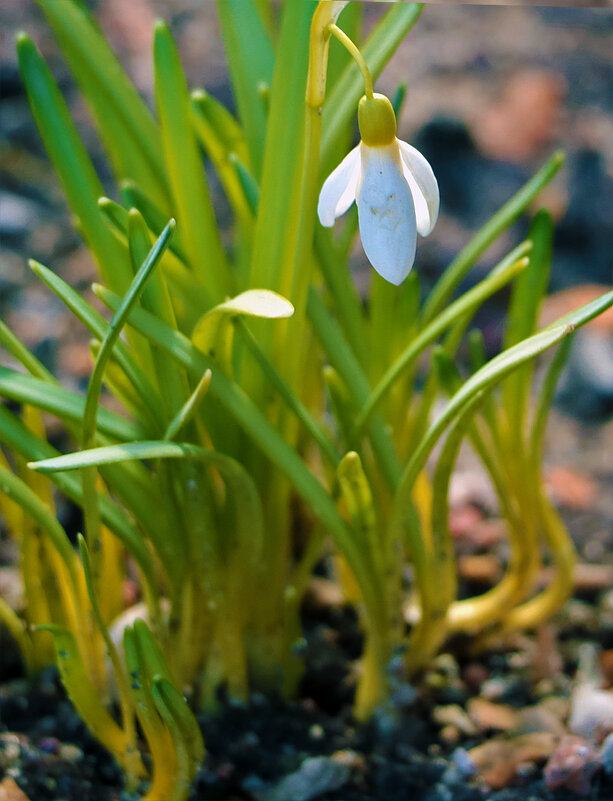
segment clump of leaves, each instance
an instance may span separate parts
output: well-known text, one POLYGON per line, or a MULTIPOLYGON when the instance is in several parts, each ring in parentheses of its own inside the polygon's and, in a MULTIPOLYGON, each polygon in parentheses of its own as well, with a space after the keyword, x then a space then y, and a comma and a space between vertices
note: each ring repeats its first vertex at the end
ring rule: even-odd
POLYGON ((154 33, 155 117, 134 88, 89 12, 79 0, 38 0, 88 105, 116 180, 116 199, 107 198, 53 77, 27 34, 17 39, 21 71, 39 131, 102 279, 93 291, 112 313, 108 321, 48 267, 32 262, 32 270, 90 331, 94 366, 85 397, 66 390, 5 326, 0 326, 0 341, 22 369, 0 368, 0 395, 21 407, 21 414, 0 406, 0 439, 8 451, 0 470, 7 521, 20 543, 30 629, 3 603, 0 610, 32 671, 52 658, 42 629, 52 633, 62 677, 82 717, 135 781, 143 773, 135 735, 135 715, 150 748, 153 776, 148 798, 184 798, 203 751, 197 725, 181 693, 188 692, 193 708, 213 708, 220 685, 244 702, 252 688, 292 694, 301 676, 300 603, 314 566, 331 540, 346 598, 358 607, 366 641, 354 712, 364 719, 390 696, 390 661, 400 653, 407 676, 427 665, 449 631, 535 625, 570 593, 573 553, 567 533, 545 495, 540 469, 543 434, 555 384, 573 331, 613 304, 612 292, 539 332, 537 311, 547 283, 552 225, 547 211, 537 213, 527 240, 507 254, 484 280, 455 298, 456 289, 484 252, 525 212, 563 163, 557 153, 465 246, 422 301, 417 267, 400 289, 373 275, 365 304, 357 293, 347 266, 358 228, 354 212, 334 235, 316 224, 316 199, 323 178, 349 148, 363 80, 349 53, 329 38, 336 21, 359 47, 375 80, 421 14, 421 4, 394 3, 363 42, 361 3, 285 1, 276 15, 269 0, 219 0, 218 8, 238 117, 202 89, 190 93, 170 29, 159 22, 154 33), (491 476, 508 527, 512 556, 504 580, 480 598, 457 600, 453 550, 447 524, 448 487, 460 444, 468 438, 491 476), (456 365, 456 353, 477 310, 494 292, 513 284, 504 351, 486 363, 478 335, 470 334, 473 374, 462 378, 456 365), (78 555, 55 518, 52 486, 83 508, 85 525, 78 555), (218 178, 233 215, 227 242, 222 243, 202 154, 218 178), (530 423, 528 417, 534 358, 560 343, 530 423), (61 456, 46 440, 41 411, 62 419, 74 451, 61 456), (549 588, 532 595, 543 544, 549 547, 556 570, 549 588), (136 571, 143 601, 125 612, 121 588, 127 568, 136 571), (417 621, 407 634, 405 563, 413 564, 417 621), (293 536, 299 521, 307 539, 296 557, 293 536), (121 702, 121 727, 108 711, 112 696, 121 702), (418 391, 418 365, 430 365, 425 385, 418 391), (434 401, 449 396, 441 413, 433 415, 434 401), (430 471, 434 447, 444 441, 430 471))

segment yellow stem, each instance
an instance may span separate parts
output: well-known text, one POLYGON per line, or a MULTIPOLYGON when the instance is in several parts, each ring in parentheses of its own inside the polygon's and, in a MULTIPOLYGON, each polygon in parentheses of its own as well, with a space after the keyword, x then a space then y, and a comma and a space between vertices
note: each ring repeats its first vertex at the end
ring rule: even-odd
POLYGON ((374 95, 372 77, 363 55, 354 43, 339 27, 334 24, 329 24, 326 29, 333 36, 346 48, 356 63, 362 73, 365 86, 365 94, 367 98, 372 99, 374 95))
POLYGON ((573 589, 576 554, 571 538, 557 512, 546 497, 541 487, 540 499, 541 507, 541 521, 553 561, 554 571, 553 579, 547 588, 511 611, 503 622, 504 631, 534 628, 554 613, 572 593, 573 589))

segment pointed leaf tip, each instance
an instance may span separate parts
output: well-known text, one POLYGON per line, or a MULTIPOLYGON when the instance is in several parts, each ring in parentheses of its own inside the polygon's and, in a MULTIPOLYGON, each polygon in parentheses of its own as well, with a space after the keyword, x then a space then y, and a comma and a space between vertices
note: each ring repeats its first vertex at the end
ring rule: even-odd
POLYGON ((28 43, 33 43, 30 37, 25 31, 21 30, 16 33, 15 38, 16 46, 18 49, 22 47, 28 43))
POLYGON ((278 293, 264 289, 254 289, 246 291, 222 304, 224 311, 271 319, 291 317, 294 312, 294 307, 290 301, 278 293))
POLYGON ((167 22, 161 18, 157 18, 154 23, 154 34, 156 35, 164 33, 169 31, 169 26, 167 22))

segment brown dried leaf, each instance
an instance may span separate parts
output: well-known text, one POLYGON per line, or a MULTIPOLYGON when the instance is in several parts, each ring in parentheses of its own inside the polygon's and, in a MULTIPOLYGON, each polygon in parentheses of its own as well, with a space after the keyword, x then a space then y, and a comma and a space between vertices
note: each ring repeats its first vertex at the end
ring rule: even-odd
POLYGON ((490 730, 509 731, 515 728, 518 722, 518 714, 516 710, 506 705, 494 703, 484 698, 476 697, 469 700, 467 707, 468 714, 470 718, 482 732, 490 730))
MULTIPOLYGON (((594 564, 582 562, 575 565, 573 583, 576 591, 589 594, 596 594, 608 589, 613 585, 613 566, 605 564, 594 564)), ((591 625, 593 607, 575 599, 569 601, 565 610, 566 614, 571 616, 570 624, 591 625), (578 617, 577 621, 572 617, 576 614, 578 617)), ((539 571, 537 582, 537 586, 542 589, 548 586, 554 576, 554 570, 548 566, 539 571)))
POLYGON ((563 703, 561 706, 565 709, 554 710, 552 705, 541 703, 537 705, 523 709, 519 712, 515 729, 515 734, 525 734, 539 732, 547 732, 555 735, 560 738, 566 734, 566 728, 563 722, 564 712, 568 710, 568 704, 562 699, 563 703))
POLYGON ((494 555, 486 554, 484 555, 473 555, 461 557, 458 566, 460 575, 464 580, 488 585, 492 585, 498 582, 502 575, 502 565, 500 559, 494 555))
POLYGON ((544 624, 537 629, 535 642, 530 657, 530 665, 531 677, 534 682, 552 678, 559 675, 563 667, 563 661, 558 646, 556 629, 553 626, 544 624))
POLYGON ((557 737, 549 733, 535 733, 518 736, 512 739, 494 739, 486 742, 468 751, 468 755, 477 769, 479 774, 486 784, 493 789, 501 789, 509 785, 515 778, 521 765, 530 762, 538 762, 546 760, 554 750, 558 741, 557 737))
POLYGON ((12 777, 6 776, 0 783, 0 801, 30 801, 27 795, 19 787, 12 777))
POLYGON ((580 510, 589 510, 598 497, 599 485, 594 479, 571 466, 559 465, 550 468, 547 472, 547 484, 554 499, 560 504, 569 508, 580 510))
POLYGON ((457 704, 434 707, 432 715, 435 722, 444 727, 452 726, 464 734, 471 736, 477 734, 477 729, 474 723, 463 709, 457 704))
POLYGON ((600 667, 605 680, 606 688, 609 689, 613 687, 613 648, 602 652, 600 656, 600 667))

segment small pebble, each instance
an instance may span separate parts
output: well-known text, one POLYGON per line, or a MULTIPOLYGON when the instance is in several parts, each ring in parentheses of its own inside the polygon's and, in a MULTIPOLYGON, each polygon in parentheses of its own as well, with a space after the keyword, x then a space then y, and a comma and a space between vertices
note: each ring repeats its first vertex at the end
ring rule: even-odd
POLYGON ((450 654, 443 653, 437 656, 433 661, 433 670, 446 677, 449 679, 457 679, 459 676, 459 668, 456 659, 450 654))
POLYGON ((42 732, 50 736, 56 731, 56 727, 57 725, 54 716, 50 715, 46 715, 40 719, 38 728, 40 732, 42 732))
POLYGON ((583 554, 586 560, 590 562, 596 562, 602 559, 606 552, 604 544, 602 541, 594 539, 590 539, 585 545, 583 549, 583 554))
POLYGON ((39 746, 40 750, 44 753, 51 754, 57 754, 60 748, 60 743, 57 739, 50 737, 45 737, 40 740, 39 746))
POLYGON ((343 749, 333 753, 331 759, 340 764, 345 765, 355 772, 366 772, 367 764, 364 755, 352 749, 343 749))
POLYGON ((320 724, 313 724, 309 729, 309 737, 314 740, 322 740, 325 736, 325 732, 323 728, 320 724))
POLYGON ((600 757, 605 771, 608 776, 613 776, 613 732, 605 738, 605 739, 602 745, 600 757))
POLYGON ((573 691, 571 703, 571 713, 568 726, 570 731, 589 740, 596 740, 599 732, 613 730, 613 692, 596 688, 587 684, 578 687, 573 691))
POLYGON ((491 678, 484 682, 481 687, 481 696, 489 700, 494 700, 502 698, 505 695, 509 688, 509 681, 502 678, 491 678))
POLYGON ((459 729, 455 726, 451 725, 447 725, 442 728, 439 735, 441 740, 447 745, 451 746, 456 745, 460 738, 460 733, 459 729))
POLYGON ((600 600, 600 606, 602 611, 605 612, 613 613, 613 590, 609 590, 603 594, 600 600))
POLYGON ((519 765, 517 768, 516 774, 519 779, 524 781, 535 775, 538 769, 538 767, 535 762, 529 761, 519 765))
POLYGON ((445 780, 445 775, 443 775, 443 782, 439 782, 434 786, 434 790, 436 794, 435 797, 438 801, 454 801, 454 792, 452 788, 446 785, 445 780))
POLYGON ((475 775, 477 771, 477 769, 473 761, 468 753, 465 749, 460 747, 455 749, 451 757, 452 762, 463 777, 471 777, 475 775))
POLYGON ((265 794, 266 784, 260 777, 254 774, 251 774, 244 779, 241 783, 241 788, 251 797, 259 798, 265 794))
POLYGON ((464 706, 468 698, 468 694, 466 688, 460 680, 455 681, 455 682, 440 688, 437 695, 437 700, 440 705, 457 705, 464 706))
POLYGON ((395 706, 401 708, 408 707, 415 703, 417 697, 417 693, 414 687, 410 684, 406 682, 394 683, 392 694, 392 701, 395 706))
POLYGON ((241 745, 245 747, 252 748, 257 747, 260 743, 260 739, 255 732, 251 731, 246 733, 241 739, 241 745))
POLYGON ((553 694, 556 688, 556 682, 550 678, 546 678, 538 682, 534 687, 534 692, 535 696, 541 698, 549 696, 553 694))
POLYGON ((548 761, 544 773, 546 785, 550 790, 562 788, 572 791, 585 797, 590 793, 592 777, 600 767, 600 760, 599 755, 594 748, 580 737, 569 735, 562 739, 548 761))
POLYGON ((572 733, 589 741, 595 741, 613 730, 613 692, 601 689, 603 680, 600 669, 599 655, 597 650, 591 643, 584 643, 579 650, 579 666, 575 682, 575 686, 571 694, 571 707, 568 728, 572 733))
POLYGON ((216 772, 219 779, 224 780, 228 779, 232 777, 235 771, 235 767, 233 763, 229 762, 224 762, 219 765, 216 772))
POLYGON ((310 713, 315 713, 318 711, 318 707, 316 703, 313 699, 309 698, 304 698, 300 703, 303 710, 310 713))
POLYGON ((508 658, 508 663, 509 667, 513 670, 520 671, 530 666, 530 656, 526 653, 518 653, 511 653, 508 658))
POLYGON ((597 628, 599 624, 595 610, 590 604, 576 599, 570 599, 561 611, 561 615, 565 624, 571 627, 584 627, 590 630, 597 628))
POLYGON ((7 733, 8 734, 3 734, 0 740, 0 767, 8 768, 16 763, 20 759, 21 751, 21 747, 17 736, 13 734, 7 733))
POLYGON ((489 679, 489 674, 485 666, 475 662, 467 665, 464 670, 463 675, 463 679, 468 688, 474 692, 478 692, 484 682, 489 679))
POLYGON ((268 703, 268 699, 263 693, 257 692, 253 692, 250 697, 250 702, 252 706, 261 707, 265 707, 268 703))
POLYGON ((266 801, 309 801, 327 793, 341 788, 349 780, 350 769, 346 764, 342 764, 328 757, 312 757, 304 760, 297 771, 286 776, 266 795, 266 801))
POLYGON ((75 745, 69 744, 62 744, 59 748, 59 757, 62 759, 73 763, 79 761, 83 758, 83 751, 75 745))

